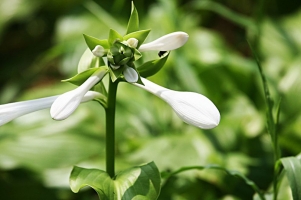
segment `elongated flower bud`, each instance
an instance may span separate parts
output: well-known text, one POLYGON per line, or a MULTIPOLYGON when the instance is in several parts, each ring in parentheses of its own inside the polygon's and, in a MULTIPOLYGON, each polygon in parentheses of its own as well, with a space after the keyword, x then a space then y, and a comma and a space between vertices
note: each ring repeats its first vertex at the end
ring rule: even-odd
POLYGON ((216 107, 208 98, 203 95, 197 93, 189 92, 180 92, 167 89, 156 84, 144 78, 141 78, 144 85, 138 84, 133 84, 146 90, 159 97, 168 103, 172 107, 175 112, 182 120, 188 124, 204 129, 210 129, 215 127, 219 124, 220 118, 220 113, 216 107))
POLYGON ((59 96, 54 102, 51 107, 50 112, 52 118, 56 120, 61 120, 65 119, 71 115, 76 109, 82 100, 85 94, 96 84, 102 79, 107 72, 108 71, 102 70, 98 70, 100 71, 97 71, 86 80, 82 85, 75 89, 71 91, 65 93, 59 96))
POLYGON ((187 33, 183 32, 175 32, 168 34, 161 37, 149 43, 143 44, 142 44, 138 50, 141 52, 147 51, 149 50, 164 51, 168 51, 176 49, 184 45, 187 41, 189 37, 187 33))
MULTIPOLYGON (((0 106, 0 126, 5 124, 9 122, 14 119, 24 115, 27 114, 40 110, 48 108, 50 108, 52 104, 59 96, 60 95, 55 95, 57 96, 54 96, 43 98, 32 100, 18 102, 1 105, 0 106)), ((93 99, 100 94, 97 92, 90 91, 85 94, 85 95, 81 102, 84 102, 89 101, 93 99)))

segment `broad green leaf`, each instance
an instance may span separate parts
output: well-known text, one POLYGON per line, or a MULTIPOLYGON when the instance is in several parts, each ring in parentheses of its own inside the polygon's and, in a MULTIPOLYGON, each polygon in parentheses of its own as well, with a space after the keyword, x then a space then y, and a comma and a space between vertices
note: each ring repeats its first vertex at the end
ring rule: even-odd
POLYGON ((300 160, 299 160, 295 157, 286 157, 280 159, 285 170, 285 172, 291 188, 292 194, 294 200, 301 200, 301 165, 300 160))
POLYGON ((154 200, 158 197, 160 190, 160 174, 154 162, 152 162, 147 164, 131 168, 121 172, 112 178, 104 171, 96 169, 86 169, 78 167, 74 167, 71 173, 70 178, 70 186, 72 191, 76 193, 84 186, 89 186, 93 188, 97 193, 101 200, 114 200, 143 199, 154 200))
POLYGON ((159 59, 154 60, 146 62, 140 66, 138 67, 138 71, 142 77, 148 77, 153 75, 157 73, 164 65, 169 55, 169 51, 168 53, 166 53, 159 59))
POLYGON ((139 18, 138 13, 134 5, 134 3, 132 0, 132 6, 130 18, 128 23, 127 28, 126 34, 128 34, 132 32, 138 31, 139 29, 139 18))
POLYGON ((124 40, 128 40, 130 38, 135 38, 139 41, 138 43, 137 50, 140 46, 141 45, 142 45, 148 35, 150 31, 150 29, 146 29, 148 30, 142 30, 134 32, 128 34, 123 37, 124 40))
POLYGON ((110 200, 114 199, 114 184, 112 180, 108 174, 104 171, 96 169, 86 169, 75 166, 72 171, 70 177, 70 187, 73 192, 76 193, 83 187, 85 186, 89 186, 93 188, 97 193, 100 199, 103 200, 110 200))
POLYGON ((95 72, 99 70, 108 71, 108 68, 105 66, 101 66, 103 67, 95 68, 91 68, 76 75, 68 79, 62 80, 64 82, 69 82, 76 85, 80 85, 84 82, 95 72))
POLYGON ((86 43, 91 51, 95 48, 96 45, 100 45, 105 49, 109 49, 109 45, 108 40, 104 39, 106 40, 100 40, 94 37, 84 34, 83 33, 84 38, 86 42, 86 43))
POLYGON ((91 68, 97 68, 102 65, 104 65, 103 59, 95 56, 91 53, 90 49, 87 48, 83 54, 79 62, 78 67, 78 73, 84 72, 85 71, 91 68))
POLYGON ((109 42, 110 45, 112 45, 116 40, 123 41, 123 37, 116 31, 112 29, 110 29, 108 42, 109 42))
POLYGON ((225 172, 233 176, 238 177, 244 180, 246 184, 252 187, 255 192, 257 192, 261 200, 265 200, 265 198, 263 194, 256 184, 251 180, 246 177, 245 175, 238 171, 233 170, 229 170, 221 166, 212 164, 212 165, 199 166, 195 166, 183 167, 173 172, 166 172, 161 173, 163 179, 164 178, 170 178, 170 177, 182 172, 184 172, 190 170, 196 170, 213 169, 220 170, 225 172))

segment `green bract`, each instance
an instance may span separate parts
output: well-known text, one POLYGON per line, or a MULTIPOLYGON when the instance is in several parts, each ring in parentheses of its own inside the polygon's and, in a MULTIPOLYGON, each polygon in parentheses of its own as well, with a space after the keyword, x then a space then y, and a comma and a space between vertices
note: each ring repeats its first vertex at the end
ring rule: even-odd
POLYGON ((113 178, 112 178, 104 171, 96 169, 86 169, 78 167, 74 167, 71 173, 70 178, 70 186, 73 192, 77 193, 82 187, 86 186, 90 186, 96 191, 98 195, 101 200, 116 200, 143 199, 154 200, 158 198, 160 191, 160 174, 154 162, 152 162, 147 164, 131 168, 126 170, 119 173, 113 178))
POLYGON ((131 7, 132 6, 130 18, 127 26, 127 30, 126 32, 127 34, 133 32, 138 31, 139 29, 139 18, 137 10, 135 7, 133 1, 132 3, 131 7))
POLYGON ((168 52, 164 54, 163 55, 163 56, 158 59, 146 62, 140 66, 138 67, 138 71, 142 77, 148 77, 153 75, 157 73, 164 65, 169 55, 169 52, 168 52))
POLYGON ((100 40, 94 37, 84 34, 83 35, 87 45, 91 51, 98 45, 100 45, 105 49, 109 49, 110 45, 109 46, 108 40, 100 40))
POLYGON ((102 67, 95 68, 91 68, 84 71, 68 79, 62 80, 64 82, 69 82, 76 85, 80 85, 84 83, 86 79, 90 77, 91 75, 97 71, 106 71, 107 74, 108 70, 108 67, 106 66, 100 66, 102 67))
POLYGON ((142 30, 134 32, 128 34, 123 37, 124 40, 127 40, 131 38, 136 38, 138 40, 138 44, 137 48, 141 46, 140 45, 144 42, 150 31, 149 29, 147 30, 142 30))

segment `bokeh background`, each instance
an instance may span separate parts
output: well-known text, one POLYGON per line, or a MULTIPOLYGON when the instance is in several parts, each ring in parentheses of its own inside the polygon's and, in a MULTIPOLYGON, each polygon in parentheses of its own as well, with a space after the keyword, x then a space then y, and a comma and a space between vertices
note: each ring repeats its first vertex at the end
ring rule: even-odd
MULTIPOLYGON (((295 0, 284 1, 278 0, 161 0, 154 1, 134 0, 140 16, 141 29, 152 29, 147 41, 151 40, 174 31, 186 31, 190 36, 189 41, 182 48, 172 52, 166 65, 159 73, 149 79, 170 89, 202 93, 213 101, 221 112, 221 122, 217 128, 210 130, 202 130, 184 124, 172 111, 168 105, 156 97, 129 84, 121 84, 119 88, 116 125, 117 131, 117 171, 154 160, 161 171, 172 171, 185 166, 197 166, 209 164, 218 164, 232 170, 238 170, 256 183, 263 190, 269 191, 273 177, 273 150, 269 136, 266 131, 266 108, 260 76, 249 45, 253 47, 261 61, 275 104, 281 99, 280 124, 277 131, 283 156, 297 156, 301 150, 301 78, 301 1, 295 0)), ((0 0, 0 104, 60 94, 76 87, 60 81, 76 74, 77 64, 86 47, 82 33, 101 38, 108 38, 109 27, 125 34, 131 2, 127 0, 105 0, 91 1, 77 0, 51 1, 29 0, 0 0)), ((104 110, 95 102, 89 102, 81 105, 73 115, 66 120, 58 122, 51 119, 48 109, 21 117, 5 125, 0 128, 0 195, 2 200, 41 200, 85 200, 98 199, 95 192, 88 188, 81 190, 79 194, 73 194, 69 187, 68 178, 73 165, 104 169, 104 110)), ((160 200, 220 200, 253 199, 253 190, 240 179, 216 170, 193 171, 177 175, 163 182, 160 200)), ((284 183, 281 192, 289 194, 288 185, 284 183)), ((144 60, 153 59, 157 54, 146 54, 144 60)))

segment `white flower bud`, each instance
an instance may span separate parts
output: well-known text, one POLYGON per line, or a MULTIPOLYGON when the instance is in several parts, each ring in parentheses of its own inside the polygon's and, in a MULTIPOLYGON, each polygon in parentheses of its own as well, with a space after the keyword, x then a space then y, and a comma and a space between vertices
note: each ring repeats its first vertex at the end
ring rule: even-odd
POLYGON ((110 64, 111 68, 115 70, 119 69, 121 67, 118 65, 114 65, 110 64))
POLYGON ((182 120, 188 124, 204 129, 210 129, 215 127, 219 124, 220 120, 220 114, 218 110, 214 104, 206 97, 200 94, 191 92, 181 92, 170 90, 155 84, 148 80, 141 77, 143 83, 145 84, 144 86, 140 84, 135 84, 135 85, 148 91, 159 97, 168 103, 172 107, 175 112, 182 120))
POLYGON ((174 32, 169 34, 168 34, 161 37, 149 43, 143 44, 140 46, 138 50, 141 52, 147 51, 149 50, 164 51, 168 51, 176 49, 184 45, 187 41, 189 37, 189 36, 187 33, 183 32, 174 32))
POLYGON ((139 77, 137 72, 132 68, 127 66, 125 66, 125 68, 123 72, 124 77, 127 82, 131 83, 135 83, 137 82, 139 77))
MULTIPOLYGON (((0 126, 9 122, 14 119, 27 114, 44 109, 49 108, 50 108, 53 103, 59 96, 59 95, 55 96, 54 96, 43 98, 32 100, 18 102, 1 105, 0 106, 0 126)), ((96 92, 88 91, 85 95, 81 102, 85 102, 91 100, 100 94, 96 92)))
POLYGON ((135 38, 129 38, 127 41, 128 46, 133 47, 131 48, 136 48, 138 45, 138 40, 135 38))
POLYGON ((16 118, 32 112, 33 112, 47 108, 49 108, 54 101, 58 96, 51 96, 53 97, 49 97, 32 100, 12 103, 1 105, 0 106, 0 126, 7 123, 16 118))
POLYGON ((102 79, 107 72, 106 70, 98 70, 87 79, 82 85, 75 89, 71 91, 65 93, 59 96, 54 102, 51 107, 50 112, 52 118, 56 120, 63 120, 70 116, 76 109, 80 103, 84 100, 84 95, 96 84, 102 79))
POLYGON ((97 45, 92 51, 92 54, 93 52, 94 56, 101 57, 104 55, 105 55, 105 50, 101 45, 97 45))

